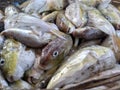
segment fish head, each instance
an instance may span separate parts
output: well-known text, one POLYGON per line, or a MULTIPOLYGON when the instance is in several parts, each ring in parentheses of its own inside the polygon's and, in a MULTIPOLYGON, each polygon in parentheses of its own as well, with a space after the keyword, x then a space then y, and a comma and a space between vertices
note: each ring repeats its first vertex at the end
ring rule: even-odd
MULTIPOLYGON (((20 43, 15 41, 16 40, 11 39, 7 39, 4 44, 3 49, 1 52, 1 56, 0 63, 1 68, 5 76, 5 77, 9 78, 8 77, 12 79, 12 77, 11 76, 17 71, 19 70, 16 70, 18 57, 20 46, 21 48, 21 44, 20 43)), ((10 79, 9 81, 11 81, 10 79)))
POLYGON ((42 51, 40 62, 40 67, 41 67, 46 70, 48 70, 56 66, 58 66, 63 59, 69 52, 71 48, 73 43, 72 44, 72 40, 70 36, 68 35, 65 36, 66 39, 57 38, 52 41, 46 46, 45 47, 42 51))
POLYGON ((31 67, 34 61, 35 56, 33 52, 29 50, 25 50, 27 51, 23 50, 26 49, 24 45, 19 42, 12 39, 7 39, 4 44, 3 48, 1 52, 0 67, 0 68, 4 75, 6 79, 10 82, 16 81, 20 79, 23 75, 25 71, 31 67))
POLYGON ((9 5, 9 6, 5 8, 5 16, 10 17, 8 16, 12 16, 19 13, 19 10, 14 6, 13 5, 9 5))

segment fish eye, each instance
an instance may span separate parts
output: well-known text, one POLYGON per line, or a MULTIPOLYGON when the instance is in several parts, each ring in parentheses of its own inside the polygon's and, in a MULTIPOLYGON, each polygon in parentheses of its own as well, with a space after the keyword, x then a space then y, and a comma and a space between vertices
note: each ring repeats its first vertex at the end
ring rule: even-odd
POLYGON ((53 57, 59 56, 57 55, 59 54, 58 51, 54 51, 53 53, 53 57))
POLYGON ((106 16, 104 17, 108 20, 110 20, 112 19, 108 16, 106 16))
POLYGON ((4 65, 5 62, 4 59, 0 59, 0 66, 4 65))

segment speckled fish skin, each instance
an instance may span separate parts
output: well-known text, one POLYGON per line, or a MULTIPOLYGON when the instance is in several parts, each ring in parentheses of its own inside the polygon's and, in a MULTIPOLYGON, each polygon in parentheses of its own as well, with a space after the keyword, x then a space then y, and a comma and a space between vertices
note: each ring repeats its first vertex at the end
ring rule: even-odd
POLYGON ((100 12, 101 12, 110 23, 112 23, 112 24, 117 30, 120 29, 120 12, 116 7, 111 4, 107 5, 109 6, 103 7, 99 7, 100 12))
POLYGON ((72 33, 73 36, 79 38, 81 38, 87 40, 93 40, 102 38, 106 36, 106 34, 105 34, 100 30, 98 28, 86 26, 87 27, 79 28, 75 29, 72 33))
POLYGON ((82 6, 81 4, 76 2, 77 3, 73 3, 68 6, 65 11, 65 15, 68 19, 69 20, 77 27, 83 27, 87 22, 87 14, 85 10, 82 6))
POLYGON ((3 72, 6 79, 10 82, 12 82, 18 80, 22 77, 23 77, 24 72, 30 68, 33 64, 35 59, 35 55, 34 51, 33 51, 30 49, 26 50, 27 48, 19 42, 12 39, 7 39, 4 44, 3 50, 1 52, 1 59, 0 59, 2 63, 1 67, 2 71, 3 72))
POLYGON ((89 78, 89 79, 83 81, 76 84, 71 85, 67 87, 65 87, 65 89, 70 90, 79 90, 77 89, 84 90, 108 90, 112 88, 114 90, 114 89, 118 90, 115 88, 116 86, 120 87, 119 85, 120 83, 120 81, 117 80, 120 78, 119 76, 120 74, 120 68, 119 70, 120 66, 119 64, 116 64, 115 67, 109 70, 106 70, 102 72, 98 72, 100 73, 94 75, 94 76, 89 78), (102 88, 104 89, 101 88, 97 88, 100 87, 103 86, 107 88, 102 88), (118 82, 119 82, 119 83, 115 83, 118 82))
POLYGON ((74 84, 78 82, 80 82, 84 80, 89 78, 89 77, 94 75, 94 74, 99 72, 102 71, 110 69, 114 67, 116 63, 116 58, 115 60, 114 54, 111 49, 105 47, 99 46, 90 46, 92 47, 87 47, 77 51, 78 52, 76 52, 66 60, 56 72, 50 81, 47 87, 47 89, 59 88, 63 88, 64 90, 64 86, 66 87, 68 85, 74 84))
POLYGON ((69 34, 75 30, 75 26, 68 20, 64 14, 65 13, 61 11, 61 12, 58 13, 56 20, 56 24, 60 30, 64 32, 69 34))

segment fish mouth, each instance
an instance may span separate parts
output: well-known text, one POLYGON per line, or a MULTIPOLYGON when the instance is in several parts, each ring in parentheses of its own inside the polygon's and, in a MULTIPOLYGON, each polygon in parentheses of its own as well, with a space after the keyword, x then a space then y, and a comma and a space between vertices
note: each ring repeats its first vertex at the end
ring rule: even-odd
POLYGON ((7 76, 7 80, 10 82, 13 82, 18 80, 20 80, 14 77, 15 76, 9 75, 11 76, 7 76))

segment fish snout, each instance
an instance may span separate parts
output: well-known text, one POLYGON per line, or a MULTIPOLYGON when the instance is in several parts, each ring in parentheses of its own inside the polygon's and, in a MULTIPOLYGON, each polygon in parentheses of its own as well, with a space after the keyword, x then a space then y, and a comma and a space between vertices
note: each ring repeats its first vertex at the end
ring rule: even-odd
POLYGON ((14 76, 11 75, 7 77, 7 80, 10 82, 16 81, 13 79, 15 79, 14 76))

